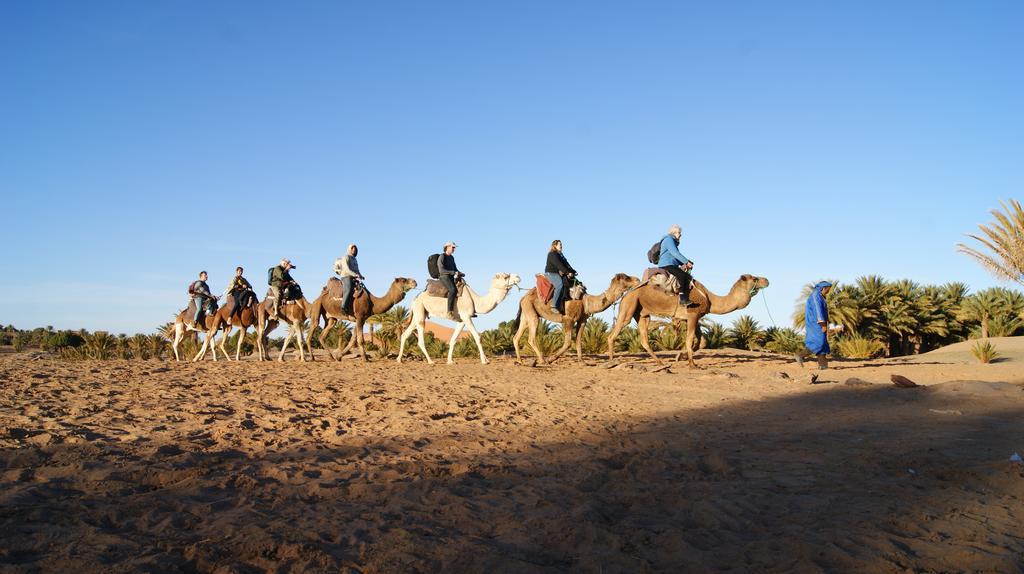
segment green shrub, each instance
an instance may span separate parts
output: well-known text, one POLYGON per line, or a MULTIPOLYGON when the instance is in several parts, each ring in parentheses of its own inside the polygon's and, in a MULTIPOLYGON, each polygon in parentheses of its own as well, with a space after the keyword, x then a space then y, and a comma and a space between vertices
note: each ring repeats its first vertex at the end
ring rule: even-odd
POLYGON ((789 328, 777 328, 773 327, 766 330, 767 341, 764 346, 766 350, 777 353, 786 354, 792 354, 801 350, 804 345, 804 339, 802 335, 793 329, 789 328))
POLYGON ((885 346, 879 341, 865 337, 857 333, 853 333, 838 338, 835 342, 835 348, 842 357, 854 359, 867 359, 874 358, 880 355, 884 352, 885 346))
POLYGON ((993 344, 987 340, 982 340, 974 343, 972 347, 972 355, 982 363, 990 363, 999 357, 999 354, 993 344))

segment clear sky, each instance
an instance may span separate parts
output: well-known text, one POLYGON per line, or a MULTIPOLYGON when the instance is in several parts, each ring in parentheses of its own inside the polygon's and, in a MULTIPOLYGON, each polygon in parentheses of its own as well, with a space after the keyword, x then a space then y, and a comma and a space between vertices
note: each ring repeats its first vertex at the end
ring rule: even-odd
MULTIPOLYGON (((460 244, 456 261, 479 291, 498 270, 519 273, 529 285, 556 237, 592 292, 602 291, 615 272, 642 273, 647 248, 676 221, 685 229, 681 251, 696 262, 695 275, 713 290, 723 293, 742 272, 768 276, 773 285, 746 310, 761 322, 787 325, 801 285, 827 277, 847 281, 868 273, 929 283, 960 280, 977 289, 999 284, 954 247, 1005 198, 1021 198, 1024 181, 1024 34, 1024 2, 940 2, 540 2, 90 2, 42 0, 0 3, 0 175, 7 267, 0 280, 0 324, 150 332, 186 302, 186 285, 204 268, 219 293, 239 263, 263 296, 266 268, 289 256, 307 293, 316 295, 347 243, 356 242, 370 290, 382 293, 396 275, 425 279, 425 258, 450 238, 460 244)), ((485 329, 516 315, 517 291, 478 324, 485 329)), ((730 323, 740 312, 715 319, 730 323)))

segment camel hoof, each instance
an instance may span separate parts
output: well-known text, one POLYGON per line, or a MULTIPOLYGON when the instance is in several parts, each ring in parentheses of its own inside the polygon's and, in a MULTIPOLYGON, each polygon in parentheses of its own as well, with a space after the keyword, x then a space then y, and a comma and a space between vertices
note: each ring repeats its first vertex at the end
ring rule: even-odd
POLYGON ((482 360, 481 363, 482 365, 486 365, 489 364, 489 361, 485 360, 482 360))

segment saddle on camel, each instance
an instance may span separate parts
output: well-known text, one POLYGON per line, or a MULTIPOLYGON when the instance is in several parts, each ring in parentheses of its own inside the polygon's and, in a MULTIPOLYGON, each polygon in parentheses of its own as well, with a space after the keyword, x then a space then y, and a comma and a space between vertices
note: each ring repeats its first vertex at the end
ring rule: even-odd
MULTIPOLYGON (((535 274, 537 294, 542 304, 549 305, 553 305, 551 300, 555 290, 554 286, 548 278, 543 274, 535 274)), ((567 289, 563 290, 561 298, 557 305, 559 309, 564 309, 564 302, 571 300, 582 300, 586 293, 586 287, 582 282, 573 277, 571 286, 567 289)))
POLYGON ((185 317, 184 323, 190 327, 195 327, 196 324, 202 325, 207 317, 211 317, 215 315, 219 308, 218 302, 215 298, 211 298, 202 307, 197 315, 197 305, 195 299, 190 300, 188 306, 184 309, 185 317))
MULTIPOLYGON (((343 285, 341 279, 336 277, 329 278, 324 290, 330 299, 340 301, 343 299, 343 285)), ((365 290, 365 288, 361 280, 353 279, 352 295, 352 299, 359 298, 365 290)))

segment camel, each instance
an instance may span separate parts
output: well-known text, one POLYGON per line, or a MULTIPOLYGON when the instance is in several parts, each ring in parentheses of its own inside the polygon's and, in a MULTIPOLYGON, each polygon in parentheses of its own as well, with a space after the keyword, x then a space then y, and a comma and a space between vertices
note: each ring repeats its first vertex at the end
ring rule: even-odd
MULTIPOLYGON (((186 318, 191 318, 194 314, 194 308, 190 306, 176 314, 173 327, 165 335, 172 339, 172 347, 176 361, 180 361, 179 350, 179 346, 184 337, 187 332, 202 333, 207 333, 207 341, 204 341, 203 347, 205 348, 210 339, 216 335, 216 329, 213 327, 215 323, 217 313, 211 314, 206 312, 202 319, 202 325, 198 326, 192 324, 186 323, 186 318)), ((216 350, 213 351, 213 361, 217 360, 216 350)), ((198 360, 198 355, 192 360, 198 360)))
POLYGON ((229 293, 227 300, 223 306, 219 308, 214 317, 213 324, 209 327, 206 339, 193 361, 198 361, 204 358, 208 347, 213 348, 215 344, 214 335, 218 329, 223 329, 224 333, 220 341, 220 347, 226 358, 230 361, 230 355, 224 346, 227 339, 235 327, 241 328, 241 333, 236 347, 235 360, 240 360, 240 353, 247 329, 257 325, 259 303, 254 293, 251 297, 249 305, 244 308, 237 309, 230 317, 227 310, 231 307, 234 295, 229 293))
POLYGON ((365 288, 354 296, 352 302, 352 315, 342 314, 340 299, 329 296, 326 285, 323 289, 320 296, 314 300, 309 314, 311 323, 306 345, 313 361, 312 341, 314 328, 323 320, 327 322, 318 339, 323 347, 326 336, 335 325, 342 320, 353 322, 353 336, 343 350, 339 339, 337 350, 329 350, 332 358, 339 359, 355 346, 363 359, 367 360, 363 344, 363 326, 368 318, 386 312, 403 299, 408 291, 417 287, 417 282, 413 279, 399 277, 395 278, 386 294, 379 298, 374 296, 365 288))
MULTIPOLYGON (((518 275, 498 272, 492 279, 489 291, 483 297, 472 291, 467 283, 457 300, 457 310, 462 321, 457 323, 449 343, 448 364, 454 363, 453 354, 456 341, 464 328, 469 330, 478 348, 482 365, 488 363, 482 347, 480 336, 472 321, 473 316, 490 312, 505 298, 510 290, 521 281, 518 275)), ((411 320, 401 337, 400 347, 397 362, 401 362, 406 341, 413 331, 417 331, 418 344, 428 363, 434 364, 426 348, 424 337, 425 323, 428 316, 447 317, 447 300, 443 297, 432 296, 424 291, 411 302, 411 320)))
MULTIPOLYGON (((303 324, 307 318, 312 304, 302 296, 301 298, 281 305, 279 311, 279 319, 283 318, 288 323, 289 329, 283 344, 278 360, 282 362, 285 353, 292 338, 294 337, 299 350, 300 361, 305 361, 305 353, 303 349, 303 339, 302 332, 303 324)), ((276 328, 279 321, 272 319, 270 315, 273 307, 273 300, 267 298, 258 306, 257 331, 257 341, 259 361, 270 360, 269 354, 266 350, 267 338, 268 334, 276 328)))
MULTIPOLYGON (((678 296, 667 292, 651 282, 623 296, 615 323, 608 337, 608 356, 610 361, 613 357, 615 340, 621 330, 633 319, 637 321, 640 340, 643 347, 655 360, 659 360, 649 346, 648 327, 651 315, 687 320, 687 335, 685 345, 689 368, 697 368, 693 358, 693 353, 699 341, 696 337, 700 319, 709 313, 724 314, 746 307, 757 292, 769 285, 768 279, 744 273, 734 284, 727 295, 719 296, 712 293, 696 280, 690 295, 691 305, 684 307, 680 306, 678 296)), ((679 361, 683 351, 679 350, 674 360, 679 361)))
POLYGON ((582 361, 581 343, 584 324, 591 315, 604 311, 630 289, 640 285, 640 279, 623 273, 619 273, 613 277, 607 290, 599 295, 585 295, 582 300, 570 300, 565 302, 565 313, 559 314, 553 311, 548 303, 540 301, 536 288, 531 289, 521 298, 518 313, 514 323, 517 328, 513 341, 517 361, 521 360, 519 340, 524 332, 528 333, 528 343, 536 354, 538 363, 544 365, 545 359, 536 342, 536 331, 539 317, 561 324, 564 337, 563 345, 549 360, 553 362, 563 355, 570 347, 574 330, 576 331, 576 348, 578 360, 582 361))

